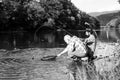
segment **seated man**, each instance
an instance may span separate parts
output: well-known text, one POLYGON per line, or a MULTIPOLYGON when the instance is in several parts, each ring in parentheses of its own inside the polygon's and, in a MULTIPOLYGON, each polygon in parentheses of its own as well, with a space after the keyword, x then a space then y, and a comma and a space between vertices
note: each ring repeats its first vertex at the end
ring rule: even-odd
POLYGON ((96 46, 96 39, 94 35, 92 30, 91 29, 87 29, 86 32, 86 36, 87 34, 88 38, 86 38, 84 42, 88 51, 87 50, 88 54, 87 52, 88 55, 87 55, 89 58, 89 60, 93 60, 95 58, 94 55, 95 50, 96 46))

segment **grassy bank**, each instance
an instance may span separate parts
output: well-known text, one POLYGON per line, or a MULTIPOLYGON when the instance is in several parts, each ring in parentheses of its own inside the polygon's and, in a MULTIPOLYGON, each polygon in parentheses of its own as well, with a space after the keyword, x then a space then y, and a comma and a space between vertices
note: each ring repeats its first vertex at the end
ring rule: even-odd
MULTIPOLYGON (((43 56, 52 55, 56 55, 62 51, 64 49, 62 48, 31 48, 27 49, 17 50, 10 51, 4 50, 0 50, 0 80, 68 80, 69 78, 68 70, 66 67, 71 60, 66 58, 68 56, 65 54, 55 60, 57 61, 41 61, 41 59, 43 56)), ((79 69, 77 72, 77 78, 82 78, 80 79, 82 80, 119 80, 120 78, 120 54, 119 56, 120 51, 120 47, 119 45, 104 43, 99 43, 97 46, 95 54, 96 55, 101 58, 94 60, 94 65, 86 62, 81 63, 81 65, 79 65, 79 69)))

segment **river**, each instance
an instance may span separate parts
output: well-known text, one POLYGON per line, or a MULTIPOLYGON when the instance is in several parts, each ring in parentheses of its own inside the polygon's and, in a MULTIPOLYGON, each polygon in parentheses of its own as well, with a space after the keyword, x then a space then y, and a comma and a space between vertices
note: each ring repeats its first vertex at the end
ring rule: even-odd
MULTIPOLYGON (((19 48, 17 49, 33 48, 37 47, 40 48, 50 48, 61 47, 65 47, 66 44, 65 43, 63 40, 64 35, 68 34, 67 32, 58 30, 59 31, 55 31, 49 30, 49 31, 47 30, 43 30, 45 31, 41 31, 37 32, 37 37, 35 40, 35 34, 31 33, 26 31, 22 32, 17 31, 13 32, 0 32, 0 49, 15 49, 19 48)), ((117 33, 113 30, 112 29, 109 33, 104 29, 102 29, 98 35, 98 40, 105 42, 116 42, 118 38, 116 37, 119 36, 115 34, 117 33)), ((68 32, 81 38, 85 37, 84 36, 85 31, 75 30, 71 30, 73 31, 68 31, 68 32)))

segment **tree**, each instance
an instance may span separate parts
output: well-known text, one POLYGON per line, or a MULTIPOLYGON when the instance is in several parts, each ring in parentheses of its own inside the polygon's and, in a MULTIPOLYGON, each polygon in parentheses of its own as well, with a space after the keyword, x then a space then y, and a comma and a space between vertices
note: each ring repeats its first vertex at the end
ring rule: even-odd
POLYGON ((1 28, 9 30, 17 30, 17 29, 22 27, 25 30, 34 30, 35 32, 39 30, 42 27, 46 27, 46 26, 51 28, 52 29, 57 29, 56 25, 57 26, 58 26, 65 29, 77 29, 75 30, 81 29, 85 29, 86 27, 85 22, 91 23, 89 24, 93 26, 93 28, 99 28, 99 21, 96 19, 90 16, 84 12, 83 12, 76 8, 74 4, 69 0, 38 0, 40 1, 32 0, 3 0, 0 5, 0 15, 3 15, 0 18, 0 24, 4 25, 1 28))
POLYGON ((120 0, 117 1, 120 3, 120 0))

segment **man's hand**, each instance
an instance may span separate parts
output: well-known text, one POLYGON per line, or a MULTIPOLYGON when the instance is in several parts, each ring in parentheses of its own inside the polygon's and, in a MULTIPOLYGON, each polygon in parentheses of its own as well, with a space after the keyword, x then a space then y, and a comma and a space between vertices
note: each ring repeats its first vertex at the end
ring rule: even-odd
POLYGON ((62 56, 61 55, 61 53, 56 56, 58 57, 62 56))
POLYGON ((58 57, 67 52, 68 52, 68 45, 62 52, 57 55, 57 57, 58 57))

